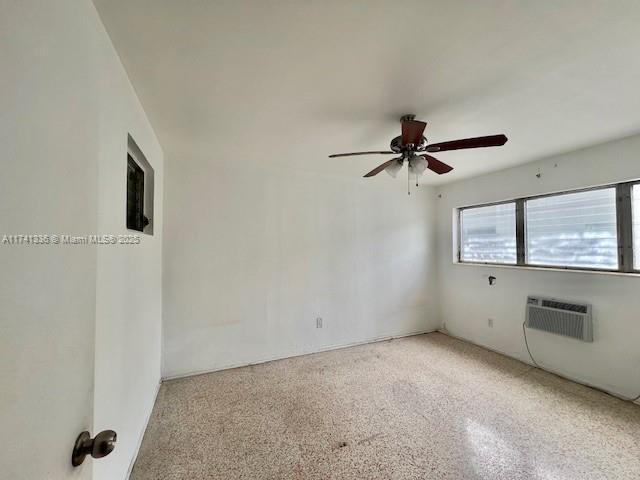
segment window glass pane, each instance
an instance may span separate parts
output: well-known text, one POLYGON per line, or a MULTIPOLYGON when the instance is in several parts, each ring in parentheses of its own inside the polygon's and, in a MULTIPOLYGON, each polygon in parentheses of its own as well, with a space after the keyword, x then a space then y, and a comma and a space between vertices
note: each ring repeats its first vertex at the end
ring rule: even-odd
POLYGON ((526 241, 527 263, 538 265, 547 265, 609 269, 618 269, 616 209, 615 187, 526 200, 526 241))
POLYGON ((460 216, 461 222, 460 228, 461 232, 461 260, 474 262, 508 263, 516 264, 516 235, 515 202, 474 208, 463 209, 460 216))
POLYGON ((632 189, 632 204, 633 224, 632 228, 633 234, 634 268, 635 270, 640 270, 640 184, 635 184, 632 189))
POLYGON ((145 218, 143 214, 144 210, 144 172, 131 155, 127 155, 127 216, 126 220, 127 228, 142 232, 146 226, 144 222, 145 218))

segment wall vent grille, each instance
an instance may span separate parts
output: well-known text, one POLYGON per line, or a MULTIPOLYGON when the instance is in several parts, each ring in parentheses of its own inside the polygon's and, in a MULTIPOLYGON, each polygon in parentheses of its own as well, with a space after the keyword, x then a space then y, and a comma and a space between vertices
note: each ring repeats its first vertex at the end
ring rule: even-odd
POLYGON ((588 342, 593 342, 593 331, 591 311, 591 305, 587 304, 580 304, 566 301, 547 298, 533 297, 529 296, 527 300, 526 323, 526 327, 573 338, 588 342))

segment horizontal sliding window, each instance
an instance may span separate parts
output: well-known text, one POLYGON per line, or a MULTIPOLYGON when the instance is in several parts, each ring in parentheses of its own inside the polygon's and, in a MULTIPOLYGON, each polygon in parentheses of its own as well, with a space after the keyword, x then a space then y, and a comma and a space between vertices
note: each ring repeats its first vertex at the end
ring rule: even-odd
POLYGON ((526 258, 528 264, 537 265, 607 269, 618 269, 618 251, 616 209, 616 188, 605 188, 574 193, 537 198, 525 201, 526 219, 526 258))
POLYGON ((458 262, 501 264, 583 270, 613 271, 640 274, 640 180, 599 187, 516 199, 500 203, 465 207, 458 209, 458 262))
POLYGON ((460 257, 462 261, 515 264, 517 259, 516 250, 516 210, 514 202, 480 207, 463 209, 460 213, 461 246, 460 257))

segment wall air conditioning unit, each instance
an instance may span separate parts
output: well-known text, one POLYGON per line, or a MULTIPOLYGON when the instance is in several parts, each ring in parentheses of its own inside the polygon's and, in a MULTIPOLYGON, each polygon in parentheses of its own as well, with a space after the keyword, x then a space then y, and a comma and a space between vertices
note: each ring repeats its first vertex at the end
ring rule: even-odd
POLYGON ((528 296, 527 300, 526 317, 526 327, 578 339, 587 342, 593 342, 593 326, 592 322, 591 305, 571 302, 567 301, 548 298, 528 296))

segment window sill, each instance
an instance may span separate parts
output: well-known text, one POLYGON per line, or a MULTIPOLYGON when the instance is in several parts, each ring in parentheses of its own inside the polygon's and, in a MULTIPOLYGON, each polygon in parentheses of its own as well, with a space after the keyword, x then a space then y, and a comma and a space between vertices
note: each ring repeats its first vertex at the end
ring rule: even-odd
POLYGON ((533 266, 514 265, 493 263, 473 262, 466 262, 452 261, 453 265, 462 266, 468 266, 512 269, 527 270, 551 272, 560 272, 578 274, 591 274, 608 275, 634 277, 640 277, 640 271, 634 272, 625 272, 602 270, 578 269, 555 267, 533 266))

